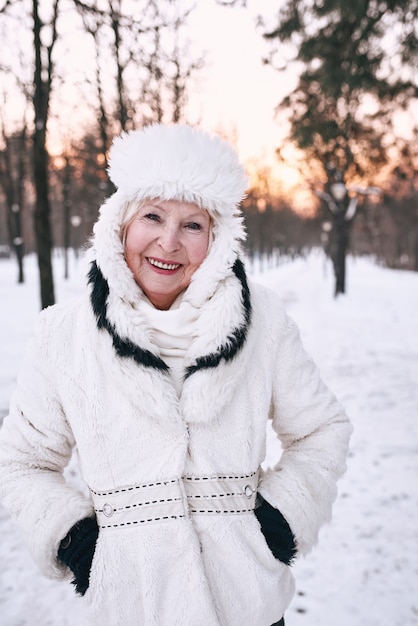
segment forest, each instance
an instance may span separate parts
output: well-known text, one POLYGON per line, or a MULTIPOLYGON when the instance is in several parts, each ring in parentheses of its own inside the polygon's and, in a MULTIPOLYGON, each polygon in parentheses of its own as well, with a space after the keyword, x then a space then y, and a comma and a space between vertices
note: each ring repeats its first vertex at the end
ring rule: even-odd
MULTIPOLYGON (((390 268, 418 271, 418 18, 418 0, 395 2, 391 0, 276 0, 273 15, 263 16, 261 6, 245 0, 207 0, 222 6, 225 11, 252 10, 255 28, 266 47, 259 66, 269 64, 279 72, 293 64, 299 78, 271 115, 288 129, 286 140, 276 150, 277 164, 285 163, 297 170, 304 197, 296 202, 297 194, 272 183, 272 174, 263 163, 251 163, 251 185, 243 207, 248 234, 247 255, 278 263, 282 257, 306 255, 311 248, 322 247, 333 261, 336 294, 345 292, 345 261, 347 254, 365 255, 390 268)), ((34 251, 38 257, 42 308, 55 302, 51 255, 54 249, 79 251, 87 244, 102 201, 113 191, 106 174, 108 150, 114 135, 155 122, 200 124, 187 104, 199 85, 199 76, 205 66, 205 53, 194 41, 189 19, 195 8, 192 2, 167 0, 0 0, 0 237, 0 256, 15 256, 18 282, 25 281, 24 256, 34 251), (83 49, 83 65, 74 66, 70 53, 74 45, 83 49)))

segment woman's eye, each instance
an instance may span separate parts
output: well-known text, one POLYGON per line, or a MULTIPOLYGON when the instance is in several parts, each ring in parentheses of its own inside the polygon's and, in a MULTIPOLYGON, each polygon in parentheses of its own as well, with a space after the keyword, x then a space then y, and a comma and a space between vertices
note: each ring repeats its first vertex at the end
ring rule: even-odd
POLYGON ((187 228, 194 231, 198 231, 202 230, 202 226, 198 223, 194 222, 189 222, 191 223, 187 223, 186 226, 187 228))
POLYGON ((157 214, 149 213, 148 213, 144 216, 149 220, 158 222, 160 219, 158 215, 157 214))

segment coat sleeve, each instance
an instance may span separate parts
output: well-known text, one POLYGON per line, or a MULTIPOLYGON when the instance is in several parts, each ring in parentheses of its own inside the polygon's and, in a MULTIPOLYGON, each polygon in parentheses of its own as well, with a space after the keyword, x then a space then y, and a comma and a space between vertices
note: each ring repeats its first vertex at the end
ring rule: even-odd
POLYGON ((65 482, 64 469, 71 458, 74 442, 72 433, 63 411, 54 381, 58 375, 51 364, 45 347, 50 339, 48 331, 43 322, 42 313, 37 335, 30 347, 17 381, 17 385, 10 404, 10 411, 0 430, 0 494, 3 504, 20 528, 34 560, 44 574, 52 578, 64 578, 70 575, 69 570, 57 560, 58 547, 61 540, 78 520, 93 514, 91 501, 65 482))
POLYGON ((264 472, 260 484, 259 491, 263 498, 279 510, 288 522, 296 540, 298 554, 306 554, 317 541, 320 527, 331 518, 332 506, 337 494, 336 482, 345 471, 349 440, 352 429, 344 410, 332 393, 321 380, 318 369, 303 348, 298 329, 293 321, 283 313, 279 332, 278 347, 275 357, 275 370, 271 413, 272 425, 281 441, 283 452, 280 460, 275 467, 264 472))

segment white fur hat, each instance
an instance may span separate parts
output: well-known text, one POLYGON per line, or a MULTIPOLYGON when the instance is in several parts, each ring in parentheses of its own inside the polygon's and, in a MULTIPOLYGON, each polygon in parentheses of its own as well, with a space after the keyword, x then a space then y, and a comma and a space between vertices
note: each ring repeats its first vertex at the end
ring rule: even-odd
POLYGON ((125 209, 134 203, 147 199, 178 200, 195 203, 209 212, 212 218, 212 241, 208 255, 193 276, 188 291, 189 297, 196 303, 202 302, 213 293, 220 281, 231 274, 231 269, 236 259, 241 253, 241 244, 245 237, 245 230, 239 205, 245 194, 248 180, 233 148, 219 137, 210 135, 201 130, 184 125, 167 125, 153 124, 141 130, 124 133, 113 141, 109 157, 109 176, 117 188, 116 192, 105 201, 100 210, 100 216, 94 227, 93 253, 102 272, 109 283, 113 292, 119 294, 120 298, 133 301, 138 288, 130 271, 126 266, 121 238, 121 225, 125 209))
POLYGON ((155 198, 193 202, 213 214, 230 215, 236 212, 237 207, 243 198, 248 184, 248 179, 234 149, 219 137, 210 135, 202 130, 185 125, 169 125, 153 124, 141 130, 124 133, 114 140, 109 156, 109 177, 126 200, 138 200, 155 198))

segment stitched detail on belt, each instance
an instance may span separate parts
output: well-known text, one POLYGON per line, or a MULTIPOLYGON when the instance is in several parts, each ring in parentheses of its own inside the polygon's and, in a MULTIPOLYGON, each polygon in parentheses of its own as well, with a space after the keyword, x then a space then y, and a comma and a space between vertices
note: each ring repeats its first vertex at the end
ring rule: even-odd
POLYGON ((189 499, 194 498, 198 499, 200 498, 202 499, 219 498, 231 496, 238 496, 242 495, 242 492, 235 492, 233 493, 225 493, 206 495, 196 495, 198 494, 192 495, 187 495, 188 500, 189 499))
MULTIPOLYGON (((128 509, 140 507, 148 505, 161 503, 170 502, 181 501, 181 498, 165 498, 167 499, 152 500, 125 506, 123 507, 118 507, 114 509, 115 513, 117 511, 122 511, 128 509)), ((95 509, 96 512, 102 512, 104 511, 103 507, 102 509, 95 509)), ((108 495, 110 494, 105 494, 108 495)))
POLYGON ((209 481, 214 480, 212 481, 221 480, 239 480, 254 477, 257 473, 257 471, 249 474, 241 475, 218 475, 210 477, 203 477, 183 476, 183 480, 192 481, 209 481))
POLYGON ((176 478, 171 480, 163 481, 151 483, 147 483, 143 484, 106 491, 95 491, 92 489, 89 490, 96 495, 101 496, 111 495, 117 493, 121 493, 133 491, 144 488, 151 487, 159 486, 176 483, 179 481, 176 478))
POLYGON ((132 522, 123 522, 115 524, 101 525, 100 524, 100 528, 114 528, 118 527, 134 525, 141 524, 148 522, 161 521, 163 520, 185 518, 185 515, 175 515, 173 516, 164 516, 151 518, 147 519, 131 521, 132 522))

